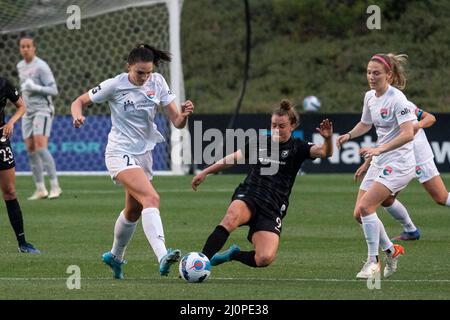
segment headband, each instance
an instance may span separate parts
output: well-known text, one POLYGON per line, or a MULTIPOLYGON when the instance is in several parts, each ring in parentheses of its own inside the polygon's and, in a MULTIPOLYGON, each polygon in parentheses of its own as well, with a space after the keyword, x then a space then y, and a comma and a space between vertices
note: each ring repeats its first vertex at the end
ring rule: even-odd
POLYGON ((388 69, 389 70, 391 70, 392 69, 390 64, 389 63, 386 59, 379 55, 375 55, 370 59, 373 60, 378 60, 382 62, 388 69))

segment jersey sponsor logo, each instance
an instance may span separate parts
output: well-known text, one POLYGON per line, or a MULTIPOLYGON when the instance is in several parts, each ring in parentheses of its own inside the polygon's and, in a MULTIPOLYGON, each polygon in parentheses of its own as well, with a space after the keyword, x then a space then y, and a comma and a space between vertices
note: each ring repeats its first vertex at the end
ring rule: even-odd
POLYGON ((126 100, 124 103, 123 107, 125 112, 130 109, 135 109, 135 106, 134 101, 130 100, 126 100))
POLYGON ((386 166, 383 170, 383 175, 386 176, 390 175, 393 171, 393 168, 389 166, 386 166))
POLYGON ((389 115, 389 109, 385 108, 381 108, 380 111, 380 115, 382 119, 386 119, 389 115))
POLYGON ((411 110, 408 108, 404 108, 401 112, 401 114, 402 116, 407 115, 411 113, 411 110))
POLYGON ((423 172, 421 166, 416 166, 415 170, 417 175, 420 176, 422 173, 423 172))
POLYGON ((289 150, 283 150, 281 153, 281 158, 286 158, 288 156, 289 152, 289 150))

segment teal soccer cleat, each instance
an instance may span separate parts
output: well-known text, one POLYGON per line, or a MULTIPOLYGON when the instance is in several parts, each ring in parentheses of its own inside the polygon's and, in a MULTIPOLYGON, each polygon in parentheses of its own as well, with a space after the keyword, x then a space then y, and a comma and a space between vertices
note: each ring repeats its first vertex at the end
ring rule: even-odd
POLYGON ((181 256, 181 251, 177 249, 173 249, 169 248, 166 255, 162 258, 160 262, 159 271, 161 276, 168 276, 169 272, 170 266, 175 263, 178 262, 181 256))
POLYGON ((226 251, 220 253, 216 253, 211 259, 210 261, 212 266, 216 266, 226 262, 230 261, 232 254, 237 253, 235 252, 240 252, 240 247, 234 244, 226 251))
POLYGON ((122 261, 118 260, 111 252, 107 252, 102 255, 102 261, 109 266, 110 266, 113 272, 113 275, 115 279, 124 279, 124 274, 122 269, 124 264, 128 263, 127 262, 126 260, 122 260, 122 261))

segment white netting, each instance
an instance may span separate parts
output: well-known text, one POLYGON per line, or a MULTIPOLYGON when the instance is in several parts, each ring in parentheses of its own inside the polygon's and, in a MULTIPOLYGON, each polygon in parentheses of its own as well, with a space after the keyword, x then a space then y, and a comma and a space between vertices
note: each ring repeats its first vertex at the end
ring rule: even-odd
MULTIPOLYGON (((106 79, 126 71, 126 58, 129 52, 137 43, 145 42, 163 50, 172 51, 173 55, 180 54, 171 50, 169 5, 173 0, 136 0, 132 1, 114 0, 91 1, 87 0, 72 1, 42 0, 0 0, 1 7, 0 18, 0 73, 10 79, 14 84, 18 85, 16 65, 21 59, 18 46, 18 39, 25 33, 30 34, 34 37, 38 56, 46 61, 53 71, 60 93, 54 100, 56 115, 70 115, 70 104, 77 96, 106 79), (81 16, 81 29, 67 29, 66 19, 71 15, 67 13, 67 7, 74 4, 79 5, 81 16)), ((169 84, 174 87, 170 81, 172 64, 163 64, 155 70, 164 75, 169 84)), ((88 109, 87 115, 108 114, 107 104, 88 109)), ((170 128, 165 133, 167 143, 166 153, 170 162, 170 128)), ((182 86, 176 94, 180 97, 183 93, 182 86)))

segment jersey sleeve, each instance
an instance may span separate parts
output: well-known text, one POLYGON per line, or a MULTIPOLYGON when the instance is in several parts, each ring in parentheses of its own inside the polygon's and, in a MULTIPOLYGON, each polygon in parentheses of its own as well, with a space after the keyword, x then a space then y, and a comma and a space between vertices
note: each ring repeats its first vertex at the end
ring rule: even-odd
POLYGON ((394 110, 395 116, 397 120, 398 125, 400 125, 406 122, 415 120, 416 118, 415 110, 415 105, 411 103, 409 103, 405 96, 401 96, 399 95, 396 99, 394 107, 394 110))
POLYGON ((366 93, 364 100, 362 116, 361 117, 361 121, 362 123, 370 125, 374 123, 373 122, 369 108, 368 103, 369 100, 371 96, 368 94, 371 92, 367 92, 369 93, 366 93))
POLYGON ((6 95, 7 99, 11 101, 13 103, 17 102, 20 97, 20 95, 17 89, 6 79, 5 86, 6 95))
POLYGON ((176 97, 177 96, 173 94, 168 85, 165 79, 161 75, 161 84, 162 88, 161 89, 160 102, 161 106, 165 107, 166 106, 172 102, 176 97))
POLYGON ((114 78, 111 78, 106 80, 102 82, 97 86, 89 90, 88 93, 90 100, 94 103, 102 103, 107 101, 111 99, 114 93, 115 85, 116 82, 114 78))
POLYGON ((297 143, 297 152, 296 157, 298 160, 311 159, 316 159, 311 156, 311 149, 314 144, 315 143, 309 142, 307 142, 302 140, 298 140, 297 143))
POLYGON ((43 63, 39 66, 41 71, 39 77, 42 86, 41 91, 41 92, 48 95, 55 96, 58 94, 58 91, 55 79, 53 74, 50 68, 47 63, 43 63))

